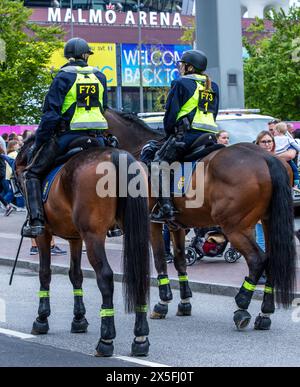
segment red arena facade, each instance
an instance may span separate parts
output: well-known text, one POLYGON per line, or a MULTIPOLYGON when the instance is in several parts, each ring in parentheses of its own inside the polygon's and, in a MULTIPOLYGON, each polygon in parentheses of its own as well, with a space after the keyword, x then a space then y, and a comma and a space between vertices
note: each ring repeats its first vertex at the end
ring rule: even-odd
MULTIPOLYGON (((193 0, 169 1, 145 0, 141 6, 137 7, 140 2, 128 0, 119 1, 87 0, 57 0, 51 1, 25 0, 24 5, 32 9, 31 20, 42 25, 58 24, 66 31, 65 40, 75 37, 81 37, 88 41, 96 53, 91 64, 100 68, 107 77, 109 89, 109 102, 110 106, 132 112, 140 112, 140 72, 142 71, 142 81, 144 92, 144 111, 162 110, 166 93, 171 84, 172 80, 178 78, 178 72, 176 64, 185 50, 192 48, 192 42, 183 42, 182 37, 185 31, 194 27, 193 0)), ((51 66, 58 68, 64 63, 61 51, 54 56, 51 66)), ((244 19, 243 23, 246 28, 250 22, 244 19)))

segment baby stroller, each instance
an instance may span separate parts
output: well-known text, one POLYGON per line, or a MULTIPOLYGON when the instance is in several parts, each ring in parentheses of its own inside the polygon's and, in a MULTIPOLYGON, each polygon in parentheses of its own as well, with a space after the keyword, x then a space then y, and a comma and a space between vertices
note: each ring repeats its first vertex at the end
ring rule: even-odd
MULTIPOLYGON (((227 247, 229 242, 220 227, 214 227, 212 228, 204 228, 200 229, 194 228, 195 236, 192 240, 190 244, 185 250, 186 262, 187 266, 193 265, 196 261, 200 261, 204 257, 215 257, 222 256, 227 247)), ((231 247, 225 252, 224 257, 225 261, 229 263, 234 263, 242 256, 235 248, 231 247)))

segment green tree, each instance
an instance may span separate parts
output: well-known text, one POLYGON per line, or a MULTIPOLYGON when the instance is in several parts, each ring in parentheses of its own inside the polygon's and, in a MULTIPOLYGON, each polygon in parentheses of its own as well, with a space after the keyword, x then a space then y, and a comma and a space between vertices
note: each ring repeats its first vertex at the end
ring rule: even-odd
POLYGON ((29 21, 31 10, 23 6, 23 1, 0 0, 0 40, 2 44, 2 57, 0 57, 0 123, 12 124, 19 123, 37 123, 41 114, 41 110, 44 97, 51 80, 51 74, 48 67, 48 62, 53 52, 62 46, 63 31, 59 27, 55 26, 43 27, 29 21))
POLYGON ((272 11, 265 17, 269 20, 271 20, 275 29, 275 33, 270 36, 266 36, 261 39, 257 39, 258 34, 263 31, 264 26, 261 20, 257 19, 255 23, 250 27, 250 32, 255 33, 250 37, 244 39, 244 44, 250 54, 249 58, 245 60, 244 70, 245 74, 245 90, 246 104, 248 108, 254 107, 261 109, 262 113, 269 114, 284 120, 300 120, 300 8, 292 7, 286 15, 282 9, 278 12, 272 11))

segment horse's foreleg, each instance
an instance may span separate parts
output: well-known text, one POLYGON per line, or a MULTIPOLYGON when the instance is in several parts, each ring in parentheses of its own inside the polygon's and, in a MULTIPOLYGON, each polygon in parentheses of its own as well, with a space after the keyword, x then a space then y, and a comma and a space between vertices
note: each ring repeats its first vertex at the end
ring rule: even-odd
POLYGON ((113 294, 114 289, 113 276, 113 272, 107 260, 104 246, 106 233, 102 237, 96 234, 94 235, 88 234, 84 239, 86 245, 88 257, 91 264, 95 271, 96 275, 97 284, 102 296, 102 304, 100 312, 101 322, 101 333, 99 341, 96 348, 96 356, 112 356, 114 351, 113 340, 116 336, 114 317, 113 294))
POLYGON ((244 282, 239 292, 235 298, 236 303, 239 309, 234 313, 234 321, 238 329, 244 329, 250 324, 251 316, 247 310, 251 302, 257 283, 265 268, 265 256, 255 241, 252 228, 241 232, 226 233, 226 230, 224 229, 226 235, 233 246, 245 257, 249 270, 249 276, 245 278, 244 282))
POLYGON ((86 311, 83 300, 83 288, 82 290, 83 277, 81 267, 82 244, 82 240, 73 240, 69 242, 70 246, 71 258, 70 266, 69 275, 70 280, 73 286, 74 302, 74 316, 71 327, 71 333, 86 333, 87 331, 88 323, 85 317, 86 311))
POLYGON ((35 335, 43 334, 47 334, 49 330, 48 318, 51 312, 50 305, 50 293, 51 271, 50 267, 51 261, 51 251, 50 253, 52 236, 46 229, 44 235, 37 237, 36 240, 39 252, 39 259, 40 263, 39 276, 40 281, 39 302, 38 316, 34 322, 31 333, 35 335))
POLYGON ((192 306, 190 302, 190 298, 192 297, 192 293, 188 281, 188 277, 186 269, 185 248, 185 230, 182 229, 172 233, 173 235, 174 257, 174 264, 178 274, 180 289, 180 295, 181 301, 178 306, 177 316, 191 316, 192 306))
POLYGON ((162 233, 162 225, 153 223, 151 225, 151 240, 154 258, 155 266, 158 275, 157 280, 158 280, 159 294, 160 301, 155 305, 153 311, 150 316, 151 319, 161 319, 165 318, 168 312, 168 303, 170 303, 173 297, 170 285, 170 281, 168 277, 167 268, 167 264, 165 258, 165 248, 162 233))

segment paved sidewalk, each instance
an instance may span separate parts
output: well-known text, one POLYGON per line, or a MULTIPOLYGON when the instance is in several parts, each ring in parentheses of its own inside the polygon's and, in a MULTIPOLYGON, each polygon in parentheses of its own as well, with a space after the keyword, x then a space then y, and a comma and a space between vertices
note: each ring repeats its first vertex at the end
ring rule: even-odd
MULTIPOLYGON (((221 258, 205 258, 199 262, 188 268, 188 273, 191 284, 193 290, 207 293, 227 295, 235 295, 248 271, 244 258, 241 258, 237 263, 230 264, 221 258)), ((11 265, 16 255, 18 246, 20 239, 19 232, 24 220, 24 214, 14 213, 9 218, 2 217, 0 212, 0 263, 11 265)), ((107 241, 106 247, 108 259, 117 280, 121 280, 122 267, 121 263, 122 247, 122 238, 112 238, 107 241)), ((28 267, 36 271, 38 270, 38 256, 32 256, 29 254, 30 246, 30 239, 24 239, 17 268, 28 267)), ((70 257, 69 253, 65 256, 56 256, 52 257, 52 269, 53 273, 68 273, 70 257)), ((89 263, 86 254, 83 254, 82 262, 82 266, 85 276, 94 276, 94 272, 89 263)), ((177 274, 173 264, 168 265, 169 276, 174 287, 178 287, 177 274)), ((62 248, 68 250, 68 242, 57 238, 56 243, 62 248)), ((298 281, 296 292, 300 294, 300 266, 298 261, 297 277, 298 281)), ((154 285, 156 276, 154 265, 152 263, 152 276, 154 285)), ((299 242, 296 240, 298 255, 299 258, 300 249, 299 242)), ((257 297, 260 298, 262 293, 257 291, 257 297)))

